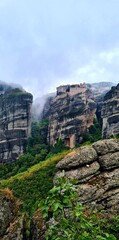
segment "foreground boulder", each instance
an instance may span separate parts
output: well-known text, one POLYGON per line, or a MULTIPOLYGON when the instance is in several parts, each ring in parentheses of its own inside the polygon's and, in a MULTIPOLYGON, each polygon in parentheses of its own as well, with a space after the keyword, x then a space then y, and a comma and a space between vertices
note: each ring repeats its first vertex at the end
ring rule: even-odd
POLYGON ((56 182, 56 179, 60 177, 65 176, 71 179, 77 180, 79 195, 80 201, 86 205, 92 208, 104 209, 113 213, 119 214, 119 140, 114 140, 110 139, 108 140, 101 140, 95 143, 91 146, 82 147, 78 149, 71 154, 67 155, 63 160, 58 163, 56 167, 59 169, 55 177, 54 182, 56 182))

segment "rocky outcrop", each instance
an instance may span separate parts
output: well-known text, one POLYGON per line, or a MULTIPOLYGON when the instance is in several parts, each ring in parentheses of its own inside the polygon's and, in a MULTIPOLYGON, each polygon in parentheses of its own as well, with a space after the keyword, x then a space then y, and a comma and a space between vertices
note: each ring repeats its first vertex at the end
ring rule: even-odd
POLYGON ((102 134, 103 138, 109 138, 111 136, 115 136, 119 134, 119 83, 116 87, 112 87, 110 91, 106 94, 104 98, 102 107, 101 111, 101 115, 103 120, 102 127, 102 134))
POLYGON ((21 203, 17 200, 14 197, 11 191, 7 188, 5 189, 0 189, 0 240, 18 240, 25 239, 23 240, 29 239, 36 240, 36 239, 40 240, 44 240, 45 236, 46 226, 43 218, 41 209, 38 209, 32 216, 32 218, 29 218, 26 213, 21 215, 19 209, 20 211, 20 207, 21 203))
POLYGON ((32 216, 31 227, 31 232, 32 240, 38 240, 36 239, 41 240, 45 240, 45 235, 46 229, 47 229, 45 220, 43 218, 42 214, 42 210, 39 208, 35 213, 34 212, 32 216))
POLYGON ((13 196, 12 192, 8 189, 3 189, 5 190, 0 190, 0 239, 8 240, 9 239, 21 239, 22 235, 22 218, 18 215, 19 205, 18 200, 17 202, 13 196))
POLYGON ((81 142, 83 138, 83 134, 87 132, 91 125, 93 125, 93 121, 95 117, 96 107, 93 97, 93 95, 91 91, 87 88, 86 84, 82 84, 78 85, 69 85, 61 86, 57 88, 57 93, 56 97, 54 97, 51 103, 49 121, 49 131, 48 140, 51 145, 53 145, 57 142, 59 138, 61 138, 67 146, 71 147, 71 148, 75 146, 76 143, 80 143, 81 142))
POLYGON ((19 89, 12 89, 8 91, 7 91, 0 95, 0 163, 6 163, 14 161, 18 158, 20 154, 24 153, 28 136, 30 135, 31 125, 31 114, 32 96, 31 94, 23 91, 19 89))
POLYGON ((76 150, 72 153, 70 153, 62 160, 56 166, 59 170, 56 175, 54 181, 56 184, 58 178, 64 176, 68 177, 68 178, 77 180, 78 187, 79 193, 79 198, 82 203, 93 208, 95 207, 99 209, 103 209, 114 212, 119 214, 119 140, 115 140, 109 139, 111 140, 102 140, 95 142, 92 146, 88 147, 89 146, 82 147, 76 150))
MULTIPOLYGON (((7 189, 0 190, 0 240, 18 240, 25 239, 23 240, 30 239, 35 239, 32 237, 32 233, 34 236, 35 232, 35 225, 29 221, 27 220, 29 219, 26 213, 21 215, 19 209, 20 211, 20 207, 21 203, 17 200, 14 197, 11 191, 7 188, 7 189)), ((37 239, 43 239, 41 238, 34 238, 37 239)))

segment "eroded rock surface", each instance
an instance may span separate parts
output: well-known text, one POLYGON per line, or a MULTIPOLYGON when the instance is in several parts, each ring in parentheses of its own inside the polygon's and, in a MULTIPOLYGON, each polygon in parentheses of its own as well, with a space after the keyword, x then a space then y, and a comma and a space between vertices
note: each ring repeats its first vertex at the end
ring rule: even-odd
MULTIPOLYGON (((12 222, 13 224, 17 215, 18 217, 18 204, 14 198, 11 191, 8 189, 3 189, 5 190, 0 190, 0 234, 0 239, 4 239, 5 238, 1 238, 4 234, 7 234, 8 228, 12 228, 12 222)), ((5 239, 9 239, 10 238, 6 238, 5 239)))
POLYGON ((42 212, 41 209, 38 209, 32 216, 32 226, 31 230, 32 228, 31 232, 32 236, 32 240, 38 240, 36 239, 41 240, 45 240, 45 236, 46 226, 45 222, 42 216, 42 212))
POLYGON ((56 182, 56 179, 63 176, 66 176, 71 179, 76 179, 78 183, 79 195, 81 202, 93 208, 95 207, 107 210, 117 214, 119 214, 119 140, 115 140, 109 139, 111 140, 101 140, 95 143, 90 147, 86 146, 77 150, 72 154, 67 155, 64 159, 59 162, 56 166, 59 170, 55 177, 54 182, 56 182))
POLYGON ((0 97, 0 163, 6 163, 15 161, 19 156, 20 154, 24 153, 27 141, 28 136, 30 135, 31 125, 31 114, 32 96, 31 94, 23 91, 19 89, 12 89, 1 94, 0 97))
POLYGON ((103 138, 109 138, 110 136, 114 136, 119 134, 119 83, 116 87, 112 87, 110 91, 106 94, 103 101, 103 105, 102 108, 101 113, 103 121, 102 128, 102 134, 103 138))
POLYGON ((64 170, 74 168, 79 166, 80 167, 95 161, 97 158, 97 154, 94 148, 89 146, 90 147, 82 147, 74 151, 72 155, 70 153, 61 161, 57 164, 57 166, 58 168, 63 170, 64 168, 64 170))
POLYGON ((51 145, 53 145, 61 138, 65 144, 66 145, 72 148, 76 145, 74 144, 81 142, 83 138, 83 134, 85 134, 93 123, 95 116, 96 109, 96 105, 94 101, 94 97, 90 89, 88 88, 87 88, 86 84, 82 84, 78 85, 79 84, 75 85, 69 85, 61 86, 57 88, 57 93, 56 97, 53 98, 50 105, 49 116, 49 129, 48 140, 51 145))

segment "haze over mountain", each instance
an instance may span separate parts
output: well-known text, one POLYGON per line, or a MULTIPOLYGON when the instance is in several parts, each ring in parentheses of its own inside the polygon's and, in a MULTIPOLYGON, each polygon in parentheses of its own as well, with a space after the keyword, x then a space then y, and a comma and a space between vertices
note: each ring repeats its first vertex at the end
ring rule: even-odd
POLYGON ((68 84, 84 82, 109 81, 114 82, 115 84, 119 82, 119 34, 118 30, 119 22, 118 12, 119 6, 119 1, 115 0, 106 1, 100 0, 82 0, 84 1, 62 0, 43 0, 45 1, 37 0, 16 1, 14 0, 5 0, 0 2, 0 79, 6 82, 18 83, 22 85, 24 89, 33 93, 35 97, 50 92, 54 92, 56 87, 62 84, 68 84))

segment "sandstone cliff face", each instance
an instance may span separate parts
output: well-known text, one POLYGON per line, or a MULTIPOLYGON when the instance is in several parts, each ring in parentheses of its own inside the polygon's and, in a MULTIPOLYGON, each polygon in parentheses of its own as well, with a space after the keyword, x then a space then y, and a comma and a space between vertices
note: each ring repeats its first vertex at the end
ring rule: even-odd
POLYGON ((49 121, 49 133, 48 140, 51 145, 55 144, 59 138, 61 138, 67 146, 74 147, 76 143, 78 143, 82 141, 82 137, 83 135, 93 123, 93 121, 95 117, 96 106, 94 101, 92 92, 87 88, 85 84, 82 84, 78 85, 71 85, 61 86, 57 88, 57 93, 56 97, 53 98, 51 103, 49 121))
POLYGON ((101 115, 103 120, 102 127, 102 134, 103 138, 109 138, 110 136, 114 136, 119 134, 119 83, 116 87, 112 87, 110 91, 106 94, 104 98, 102 107, 101 111, 101 115))
POLYGON ((29 136, 30 132, 31 115, 32 95, 28 93, 22 91, 18 89, 13 89, 9 91, 7 91, 3 94, 0 95, 0 162, 3 162, 2 163, 15 161, 19 156, 19 155, 23 153, 25 149, 27 137, 29 136))
POLYGON ((119 140, 102 140, 95 142, 92 146, 86 147, 88 146, 82 147, 74 151, 74 153, 68 155, 61 161, 57 165, 59 172, 56 174, 54 182, 56 182, 56 179, 64 175, 71 179, 76 179, 78 183, 79 194, 79 198, 82 203, 88 206, 93 208, 95 207, 99 209, 104 209, 108 211, 113 211, 113 213, 119 214, 119 140))

